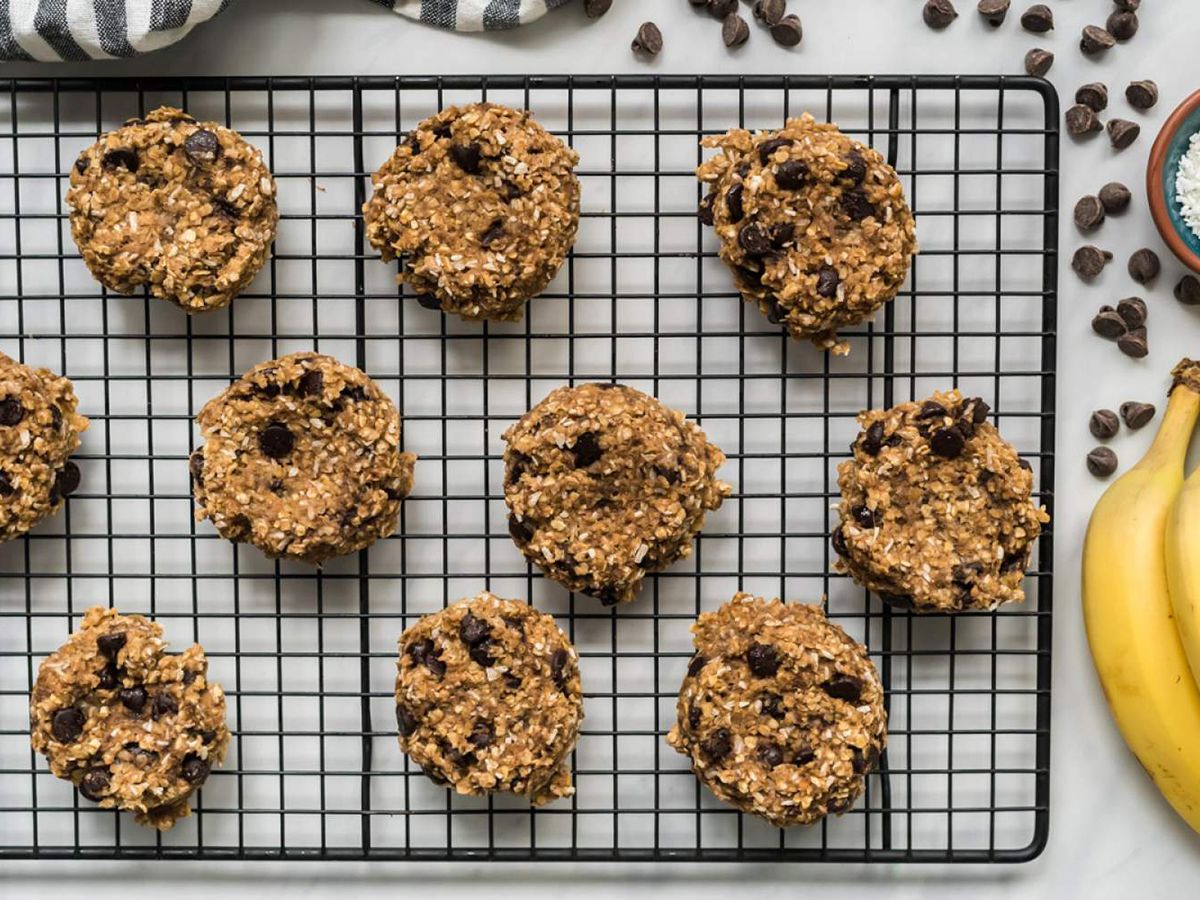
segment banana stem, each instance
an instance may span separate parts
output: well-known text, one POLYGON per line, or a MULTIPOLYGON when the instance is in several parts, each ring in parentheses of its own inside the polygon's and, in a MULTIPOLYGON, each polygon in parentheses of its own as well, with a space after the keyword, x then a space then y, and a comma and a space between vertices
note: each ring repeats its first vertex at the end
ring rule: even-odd
POLYGON ((1183 468, 1192 432, 1200 415, 1200 394, 1185 382, 1176 385, 1170 394, 1163 420, 1149 450, 1134 468, 1157 469, 1172 467, 1183 468))

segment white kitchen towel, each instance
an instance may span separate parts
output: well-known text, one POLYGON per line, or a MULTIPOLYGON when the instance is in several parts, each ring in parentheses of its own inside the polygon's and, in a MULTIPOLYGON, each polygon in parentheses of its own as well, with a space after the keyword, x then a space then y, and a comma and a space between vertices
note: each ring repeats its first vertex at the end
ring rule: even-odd
POLYGON ((0 0, 0 61, 74 61, 128 57, 160 49, 182 39, 197 25, 210 19, 223 10, 233 0, 0 0))
POLYGON ((550 10, 563 5, 570 0, 375 0, 402 15, 444 28, 462 31, 476 31, 511 28, 538 19, 550 10))

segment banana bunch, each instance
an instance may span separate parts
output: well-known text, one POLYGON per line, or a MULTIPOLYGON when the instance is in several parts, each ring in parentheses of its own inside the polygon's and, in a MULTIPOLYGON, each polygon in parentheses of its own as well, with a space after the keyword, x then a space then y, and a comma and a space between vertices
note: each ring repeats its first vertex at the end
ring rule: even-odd
POLYGON ((1173 370, 1174 382, 1159 431, 1145 456, 1103 494, 1090 519, 1083 551, 1083 609, 1089 644, 1105 695, 1122 736, 1175 811, 1200 833, 1200 691, 1193 673, 1200 677, 1200 471, 1184 483, 1185 455, 1200 412, 1200 364, 1186 359, 1173 370))

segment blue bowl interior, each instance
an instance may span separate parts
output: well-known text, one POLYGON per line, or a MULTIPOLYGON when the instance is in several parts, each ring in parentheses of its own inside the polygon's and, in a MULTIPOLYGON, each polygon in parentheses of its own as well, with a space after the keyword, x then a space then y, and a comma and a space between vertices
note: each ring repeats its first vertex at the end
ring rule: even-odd
POLYGON ((1189 227, 1182 215, 1181 208, 1176 196, 1176 178, 1181 158, 1187 153, 1192 135, 1200 131, 1200 108, 1197 108, 1184 120, 1171 138, 1167 151, 1162 172, 1162 186, 1167 202, 1167 212, 1173 226, 1192 253, 1200 257, 1200 238, 1189 227))

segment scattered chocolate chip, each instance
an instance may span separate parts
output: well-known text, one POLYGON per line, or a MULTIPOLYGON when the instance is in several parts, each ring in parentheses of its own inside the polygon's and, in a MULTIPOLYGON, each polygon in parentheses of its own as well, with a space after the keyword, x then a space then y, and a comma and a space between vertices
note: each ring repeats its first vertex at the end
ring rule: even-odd
POLYGON ((135 713, 139 713, 143 710, 147 697, 147 693, 144 687, 140 685, 124 689, 120 691, 119 698, 121 702, 126 708, 135 713))
POLYGON ((570 451, 575 455, 575 468, 587 468, 599 460, 602 454, 597 435, 591 431, 580 433, 570 451))
POLYGON ((402 737, 409 737, 416 731, 418 724, 417 718, 402 704, 397 704, 396 709, 396 719, 399 732, 402 737))
POLYGON ((187 136, 183 145, 184 152, 192 163, 197 165, 210 164, 216 161, 221 153, 221 147, 216 134, 205 129, 197 129, 187 136))
POLYGON ((859 222, 876 215, 876 210, 863 191, 855 189, 844 191, 841 196, 840 201, 843 210, 852 221, 859 222))
POLYGON ((1086 195, 1078 200, 1074 208, 1074 221, 1077 227, 1084 231, 1090 231, 1095 229, 1103 223, 1106 211, 1099 197, 1092 195, 1086 195))
POLYGON ((495 739, 495 731, 493 725, 489 722, 482 720, 477 720, 474 725, 467 739, 470 744, 478 749, 483 749, 491 745, 495 739))
POLYGON ((5 426, 14 426, 20 423, 24 417, 25 411, 18 398, 8 397, 0 402, 0 425, 5 426))
POLYGON ((687 673, 688 677, 695 677, 701 671, 708 661, 702 654, 696 654, 689 662, 687 669, 687 673))
POLYGON ((323 391, 323 375, 319 370, 313 369, 306 372, 299 380, 298 391, 301 396, 320 396, 323 391))
POLYGON ((1122 353, 1132 358, 1144 358, 1148 353, 1147 329, 1143 326, 1136 329, 1131 330, 1117 340, 1117 344, 1122 353))
POLYGON ((872 457, 877 456, 882 449, 884 432, 884 427, 882 421, 876 421, 869 426, 861 439, 859 445, 863 452, 872 457))
POLYGON ((290 454, 294 447, 295 438, 285 424, 274 422, 267 425, 259 434, 259 444, 263 453, 273 459, 281 459, 290 454))
POLYGON ((1123 298, 1119 303, 1116 310, 1123 320, 1128 329, 1133 329, 1143 325, 1146 321, 1148 313, 1145 301, 1138 297, 1123 298))
POLYGON ((1126 97, 1131 106, 1140 110, 1149 110, 1157 104, 1159 96, 1158 88, 1155 82, 1151 80, 1141 80, 1130 83, 1126 90, 1126 97))
POLYGON ((717 19, 722 20, 726 18, 737 9, 737 0, 707 0, 706 7, 711 16, 717 19))
POLYGON ((831 266, 825 265, 820 268, 817 274, 817 278, 816 291, 819 296, 827 298, 832 298, 836 296, 840 282, 840 277, 837 269, 831 266))
POLYGON ((473 646, 489 639, 491 635, 491 625, 485 620, 479 618, 468 612, 460 622, 459 637, 466 644, 473 646))
POLYGON ((1025 70, 1030 76, 1043 77, 1051 70, 1055 60, 1055 56, 1053 52, 1040 48, 1033 48, 1027 52, 1024 60, 1025 70))
POLYGON ((567 665, 569 658, 569 654, 567 650, 563 648, 558 648, 553 653, 551 659, 551 672, 553 680, 560 690, 564 690, 566 682, 567 665))
POLYGON ((776 675, 781 663, 778 654, 774 647, 770 645, 756 642, 751 645, 746 654, 747 663, 752 673, 758 677, 770 677, 776 675))
POLYGON ((1125 11, 1136 12, 1140 7, 1141 0, 1114 0, 1114 5, 1119 9, 1125 11))
POLYGON ((859 679, 854 676, 842 673, 837 673, 821 685, 822 689, 831 697, 853 703, 857 702, 861 697, 863 685, 859 679))
POLYGON ((726 47, 737 47, 746 43, 750 35, 748 23, 735 12, 731 12, 724 20, 722 26, 722 38, 726 47))
POLYGON ((503 237, 505 233, 504 221, 501 219, 495 219, 489 226, 480 239, 481 248, 489 249, 493 243, 503 237))
POLYGON ((74 743, 82 733, 85 722, 84 712, 76 707, 67 707, 54 713, 51 723, 51 732, 53 737, 61 743, 74 743))
POLYGON ((1141 248, 1131 255, 1128 264, 1128 271, 1131 278, 1138 283, 1144 285, 1156 279, 1161 270, 1161 263, 1157 254, 1149 248, 1141 248))
POLYGON ((97 640, 97 648, 101 654, 111 660, 116 658, 120 651, 125 645, 127 641, 127 635, 123 632, 114 632, 100 636, 97 640))
POLYGON ((923 10, 923 17, 925 24, 934 29, 943 29, 947 27, 959 16, 951 0, 927 0, 923 10))
POLYGON ((1071 264, 1073 270, 1082 278, 1088 280, 1093 279, 1101 273, 1105 265, 1112 260, 1113 254, 1106 250, 1102 250, 1092 245, 1084 245, 1074 252, 1071 264))
POLYGON ((1108 409, 1100 409, 1093 412, 1089 421, 1089 430, 1093 436, 1100 440, 1109 440, 1119 432, 1120 422, 1116 413, 1108 409))
POLYGON ((1082 104, 1075 104, 1066 111, 1065 116, 1066 127, 1070 135, 1078 137, 1100 132, 1103 127, 1094 110, 1082 104))
POLYGON ((102 159, 102 166, 109 169, 123 168, 133 173, 137 172, 139 165, 139 160, 136 150, 129 148, 118 148, 106 152, 102 159))
POLYGON ((930 449, 939 456, 948 459, 955 459, 960 456, 965 448, 966 440, 961 430, 956 425, 939 430, 933 433, 930 439, 930 449))
POLYGON ((784 759, 784 755, 782 749, 776 744, 767 742, 759 743, 758 750, 758 757, 767 768, 774 768, 782 764, 784 759))
POLYGON ((791 47, 797 46, 802 41, 803 33, 802 22, 796 14, 787 14, 770 27, 771 36, 780 46, 791 47))
POLYGON ((1139 27, 1139 20, 1134 12, 1118 10, 1111 13, 1106 22, 1106 31, 1117 41, 1123 42, 1129 40, 1135 36, 1139 27))
POLYGON ((728 729, 722 728, 717 730, 701 743, 701 749, 711 762, 718 762, 728 756, 732 749, 732 738, 728 729))
POLYGON ((195 754, 188 754, 184 759, 180 768, 180 775, 189 783, 195 785, 203 784, 209 776, 211 769, 210 763, 195 754))
POLYGON ((804 184, 809 172, 809 167, 803 162, 799 160, 787 160, 779 165, 775 171, 776 184, 782 189, 792 191, 800 189, 804 184))
POLYGON ((1093 331, 1103 337, 1113 340, 1119 339, 1127 332, 1128 328, 1123 317, 1110 306, 1103 306, 1092 320, 1092 327, 1093 331))
POLYGON ((612 0, 585 0, 584 7, 587 18, 592 19, 596 19, 608 12, 612 5, 612 0))
POLYGON ((1131 202, 1132 196, 1130 190, 1124 185, 1118 182, 1112 182, 1105 185, 1100 191, 1098 196, 1104 206, 1107 213, 1114 215, 1123 213, 1127 210, 1131 202))
POLYGON ((1005 20, 1011 4, 1011 0, 979 0, 977 7, 978 12, 991 27, 999 27, 1005 20))
POLYGON ((1116 453, 1108 447, 1097 447, 1088 453, 1086 460, 1088 471, 1097 478, 1106 478, 1114 473, 1118 465, 1118 459, 1116 453))
POLYGON ((1108 90, 1106 85, 1098 82, 1084 84, 1076 91, 1075 102, 1089 108, 1098 113, 1106 109, 1108 104, 1108 90))
POLYGON ((160 691, 154 695, 152 703, 151 714, 154 719, 158 719, 168 715, 172 715, 178 712, 178 706, 176 701, 172 695, 165 691, 160 691))
POLYGON ((1177 300, 1186 305, 1200 305, 1200 280, 1192 275, 1184 275, 1174 289, 1174 294, 1177 300))
POLYGON ((1130 146, 1140 136, 1140 126, 1136 123, 1122 119, 1112 119, 1106 125, 1111 144, 1116 150, 1123 150, 1130 146))
POLYGON ((1155 405, 1134 401, 1128 401, 1120 405, 1120 415, 1127 428, 1134 430, 1142 428, 1152 420, 1156 413, 1155 405))
POLYGON ((778 23, 786 13, 786 0, 756 0, 753 10, 754 16, 768 26, 772 26, 778 23))
POLYGON ((1020 23, 1025 30, 1036 33, 1044 33, 1054 29, 1054 20, 1052 10, 1045 4, 1035 4, 1023 13, 1020 19, 1020 23))
POLYGON ((1098 26, 1088 25, 1083 28, 1080 44, 1080 48, 1083 53, 1090 56, 1097 55, 1106 51, 1114 46, 1116 42, 1114 36, 1106 30, 1098 26))
POLYGON ((655 23, 647 21, 640 26, 636 35, 631 44, 631 49, 636 53, 643 53, 650 56, 657 56, 663 48, 663 37, 661 31, 655 23))
POLYGON ((95 766, 87 770, 81 779, 79 785, 79 791, 86 799, 96 802, 100 801, 110 786, 111 773, 107 767, 95 766))

